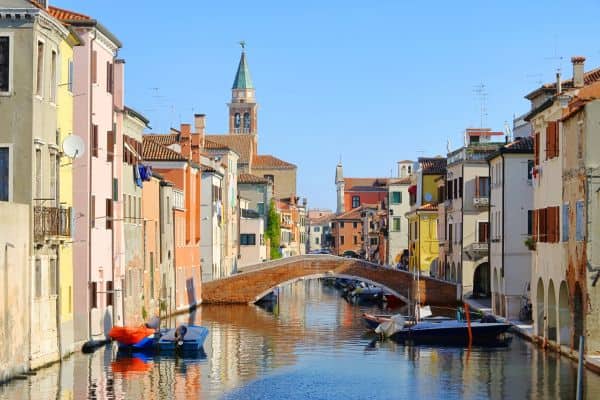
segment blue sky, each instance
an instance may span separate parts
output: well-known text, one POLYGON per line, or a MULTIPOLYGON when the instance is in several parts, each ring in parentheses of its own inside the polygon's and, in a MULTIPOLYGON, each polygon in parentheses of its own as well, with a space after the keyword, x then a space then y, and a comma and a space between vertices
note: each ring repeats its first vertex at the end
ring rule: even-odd
POLYGON ((216 1, 172 2, 117 0, 50 0, 53 5, 94 16, 125 44, 119 55, 126 59, 126 103, 148 116, 156 133, 192 120, 193 113, 206 113, 208 133, 224 133, 227 129, 227 106, 240 52, 237 42, 245 39, 249 64, 259 103, 259 151, 298 164, 298 194, 308 197, 310 207, 335 207, 334 169, 341 155, 346 176, 389 176, 397 161, 445 153, 448 138, 454 148, 460 145, 465 127, 480 126, 480 101, 474 90, 477 85, 486 84, 487 126, 502 131, 505 122, 530 108, 523 96, 542 82, 552 81, 557 68, 561 66, 564 78, 571 78, 570 56, 586 55, 586 71, 600 64, 600 43, 597 39, 600 2, 470 1, 458 2, 350 1, 216 1))

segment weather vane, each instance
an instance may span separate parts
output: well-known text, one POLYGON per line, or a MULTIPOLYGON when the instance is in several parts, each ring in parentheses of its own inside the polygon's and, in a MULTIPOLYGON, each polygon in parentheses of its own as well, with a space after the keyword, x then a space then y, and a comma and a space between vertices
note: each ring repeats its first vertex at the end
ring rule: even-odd
POLYGON ((246 49, 245 48, 246 43, 245 42, 244 40, 243 40, 239 42, 240 47, 241 45, 242 50, 246 49))

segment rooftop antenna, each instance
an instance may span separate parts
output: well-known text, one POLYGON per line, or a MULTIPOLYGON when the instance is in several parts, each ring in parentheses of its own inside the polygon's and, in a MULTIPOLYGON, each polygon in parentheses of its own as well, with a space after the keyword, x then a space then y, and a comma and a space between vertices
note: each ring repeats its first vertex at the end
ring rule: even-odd
POLYGON ((558 35, 554 34, 554 55, 550 57, 545 57, 546 60, 552 60, 556 61, 558 65, 556 67, 556 72, 560 74, 561 72, 561 68, 562 62, 565 57, 562 56, 558 54, 558 35))
POLYGON ((486 89, 486 85, 482 82, 481 84, 475 85, 473 91, 479 100, 480 106, 480 127, 483 128, 485 127, 487 115, 487 96, 488 94, 486 89))
POLYGON ((508 121, 505 121, 504 124, 504 129, 508 142, 512 142, 513 138, 513 133, 512 129, 509 124, 508 121))
POLYGON ((449 137, 447 140, 446 150, 447 148, 447 153, 450 153, 451 149, 451 141, 449 137))

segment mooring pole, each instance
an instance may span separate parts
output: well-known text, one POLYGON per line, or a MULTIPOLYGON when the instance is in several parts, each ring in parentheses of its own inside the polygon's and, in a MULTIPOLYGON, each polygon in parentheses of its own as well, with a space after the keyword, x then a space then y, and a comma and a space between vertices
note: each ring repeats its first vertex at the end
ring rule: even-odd
POLYGON ((577 376, 577 385, 576 400, 583 400, 583 377, 584 355, 584 346, 585 340, 582 334, 579 341, 579 358, 577 376))

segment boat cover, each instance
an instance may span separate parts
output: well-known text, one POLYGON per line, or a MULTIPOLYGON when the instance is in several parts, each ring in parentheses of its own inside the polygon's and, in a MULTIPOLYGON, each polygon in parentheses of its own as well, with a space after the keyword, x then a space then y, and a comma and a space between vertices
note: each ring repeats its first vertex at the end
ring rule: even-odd
POLYGON ((127 345, 133 345, 141 341, 148 336, 153 334, 155 330, 144 326, 136 327, 131 327, 115 326, 110 330, 109 335, 113 340, 117 340, 120 344, 127 345))

